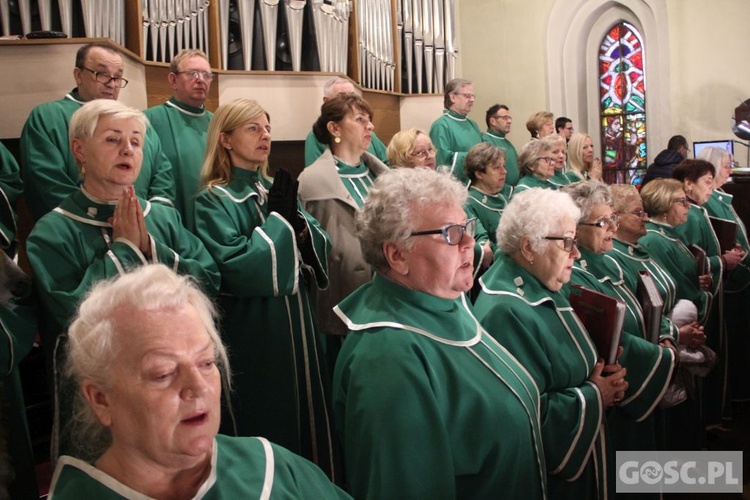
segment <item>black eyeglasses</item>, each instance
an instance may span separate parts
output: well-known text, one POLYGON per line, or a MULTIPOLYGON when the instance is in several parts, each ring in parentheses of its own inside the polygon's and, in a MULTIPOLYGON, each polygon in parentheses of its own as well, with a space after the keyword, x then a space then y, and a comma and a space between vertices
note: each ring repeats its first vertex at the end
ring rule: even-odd
POLYGON ((175 74, 184 74, 190 79, 195 80, 201 77, 204 81, 209 81, 213 80, 214 76, 212 73, 203 71, 190 70, 188 71, 179 71, 175 74))
POLYGON ((435 234, 442 234, 447 244, 453 246, 460 244, 465 234, 469 234, 473 238, 476 234, 477 222, 477 218, 472 218, 467 220, 464 224, 453 224, 444 226, 439 229, 412 232, 410 236, 428 235, 435 234))
POLYGON ((563 241, 563 250, 566 252, 572 252, 574 246, 577 247, 579 246, 579 239, 571 237, 559 237, 547 236, 542 239, 557 241, 563 241))
POLYGON ((603 228, 608 225, 612 224, 613 225, 619 225, 619 216, 614 213, 608 218, 603 218, 597 221, 592 223, 588 222, 579 222, 578 225, 598 227, 599 228, 603 228))
POLYGON ((124 78, 117 76, 112 76, 104 72, 95 71, 88 68, 82 66, 80 68, 93 74, 96 81, 103 85, 108 85, 112 81, 114 81, 116 87, 123 88, 128 84, 128 80, 124 78))

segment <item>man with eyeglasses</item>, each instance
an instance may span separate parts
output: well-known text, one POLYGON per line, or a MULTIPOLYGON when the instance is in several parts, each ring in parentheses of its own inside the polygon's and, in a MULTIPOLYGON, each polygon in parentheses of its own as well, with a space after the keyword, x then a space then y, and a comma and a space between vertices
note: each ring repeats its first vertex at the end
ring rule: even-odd
POLYGON ((565 138, 568 143, 574 131, 574 127, 570 118, 563 116, 559 116, 555 121, 555 128, 558 134, 559 134, 565 138))
POLYGON ((175 208, 180 212, 184 225, 190 229, 194 228, 193 199, 200 186, 200 173, 205 153, 207 132, 213 113, 205 109, 205 102, 208 97, 212 81, 214 77, 207 55, 199 49, 184 49, 171 60, 168 82, 174 93, 173 97, 163 103, 144 111, 153 128, 159 135, 164 153, 170 161, 175 182, 175 208))
POLYGON ((485 120, 486 120, 487 130, 482 136, 483 141, 499 147, 506 151, 506 159, 505 163, 506 175, 504 190, 503 194, 509 198, 512 193, 512 188, 517 185, 520 178, 520 174, 517 151, 513 144, 506 137, 511 130, 512 118, 510 115, 508 106, 501 104, 496 104, 487 109, 485 120))
POLYGON ((465 157, 471 147, 482 142, 482 134, 477 124, 467 116, 471 110, 476 98, 472 82, 465 79, 456 78, 446 84, 444 95, 444 108, 442 116, 432 123, 429 134, 434 146, 438 149, 437 160, 438 169, 443 168, 450 171, 452 175, 467 185, 469 182, 463 167, 465 157))
MULTIPOLYGON (((346 77, 337 76, 329 80, 324 84, 323 93, 323 101, 324 103, 340 94, 347 93, 352 93, 361 97, 361 92, 355 86, 353 81, 346 77)), ((325 151, 326 146, 318 141, 311 130, 306 138, 304 151, 305 159, 304 163, 306 168, 316 161, 325 151)), ((385 144, 378 138, 373 130, 371 134, 372 139, 367 151, 387 165, 388 162, 385 144)))
MULTIPOLYGON (((23 128, 20 140, 21 163, 26 199, 32 215, 36 220, 59 205, 68 195, 78 190, 81 180, 69 143, 68 126, 71 117, 84 103, 97 99, 118 99, 120 90, 127 85, 128 80, 123 78, 124 64, 118 49, 112 44, 105 42, 94 42, 82 46, 77 52, 73 75, 77 86, 62 99, 38 105, 31 112, 23 128)), ((141 172, 134 186, 137 195, 146 199, 173 206, 174 181, 169 161, 162 151, 162 147, 156 132, 149 126, 146 136, 141 172)))

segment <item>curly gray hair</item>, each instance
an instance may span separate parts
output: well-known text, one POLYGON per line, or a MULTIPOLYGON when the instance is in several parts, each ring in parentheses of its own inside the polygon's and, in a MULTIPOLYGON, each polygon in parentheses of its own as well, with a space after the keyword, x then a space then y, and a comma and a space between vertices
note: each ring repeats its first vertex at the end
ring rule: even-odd
POLYGON ((602 182, 593 180, 588 180, 575 183, 564 186, 561 190, 570 196, 575 204, 579 207, 582 213, 581 220, 586 220, 590 217, 591 210, 595 205, 604 204, 613 207, 614 201, 609 189, 608 185, 602 182))
POLYGON ((449 174, 426 169, 394 169, 386 174, 379 176, 373 186, 363 206, 358 210, 355 220, 355 228, 365 260, 379 271, 387 270, 389 265, 383 253, 383 245, 387 242, 398 242, 408 249, 414 244, 408 238, 420 223, 421 215, 431 207, 456 203, 463 205, 468 197, 467 189, 449 174))
POLYGON ((542 251, 550 242, 543 238, 550 235, 558 234, 558 228, 566 218, 578 221, 581 213, 579 209, 573 202, 569 195, 559 191, 540 188, 533 188, 521 192, 515 195, 504 211, 497 230, 497 239, 499 248, 507 255, 512 256, 519 252, 521 240, 524 236, 530 239, 532 249, 536 252, 542 251))
MULTIPOLYGON (((92 288, 80 306, 77 314, 68 331, 68 353, 65 375, 81 385, 84 380, 89 380, 106 390, 113 386, 110 367, 122 343, 118 338, 118 326, 112 319, 113 310, 127 304, 141 310, 177 307, 190 304, 195 308, 214 346, 218 366, 222 374, 223 384, 229 391, 231 378, 227 353, 216 327, 217 312, 211 301, 200 289, 193 277, 178 275, 164 265, 155 264, 142 266, 118 278, 100 282, 92 288)), ((82 452, 90 458, 97 458, 111 443, 111 433, 99 421, 82 393, 79 389, 75 395, 73 421, 65 424, 71 426, 74 439, 83 446, 82 452)))

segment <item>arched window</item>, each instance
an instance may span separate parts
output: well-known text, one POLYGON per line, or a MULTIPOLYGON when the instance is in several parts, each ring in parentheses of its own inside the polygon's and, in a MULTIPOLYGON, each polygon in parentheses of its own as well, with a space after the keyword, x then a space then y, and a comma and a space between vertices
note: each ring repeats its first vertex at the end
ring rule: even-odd
POLYGON ((641 35, 634 26, 626 22, 620 22, 609 30, 602 40, 599 51, 599 93, 604 180, 608 183, 630 183, 638 185, 647 166, 646 121, 646 90, 644 52, 641 35))

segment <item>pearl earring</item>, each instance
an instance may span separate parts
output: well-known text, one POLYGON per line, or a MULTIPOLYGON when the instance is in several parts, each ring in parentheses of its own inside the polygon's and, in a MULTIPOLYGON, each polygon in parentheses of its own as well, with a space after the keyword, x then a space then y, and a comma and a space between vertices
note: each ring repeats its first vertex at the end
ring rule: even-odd
POLYGON ((341 138, 337 136, 335 137, 334 138, 334 143, 338 144, 341 143, 341 138))

